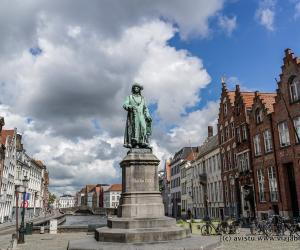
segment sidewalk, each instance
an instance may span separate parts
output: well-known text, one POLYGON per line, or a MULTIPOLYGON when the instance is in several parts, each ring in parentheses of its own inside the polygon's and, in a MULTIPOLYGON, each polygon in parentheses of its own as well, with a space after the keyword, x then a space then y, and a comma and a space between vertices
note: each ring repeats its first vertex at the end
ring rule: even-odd
MULTIPOLYGON (((51 214, 46 215, 48 216, 43 215, 38 217, 33 218, 25 217, 25 223, 28 222, 32 222, 34 223, 45 220, 45 219, 49 219, 56 216, 61 215, 59 212, 55 212, 51 214)), ((10 233, 5 231, 15 228, 16 222, 15 220, 11 222, 5 222, 7 223, 0 224, 0 235, 2 235, 8 233, 10 233)), ((21 222, 21 218, 20 217, 18 222, 20 227, 21 222)))

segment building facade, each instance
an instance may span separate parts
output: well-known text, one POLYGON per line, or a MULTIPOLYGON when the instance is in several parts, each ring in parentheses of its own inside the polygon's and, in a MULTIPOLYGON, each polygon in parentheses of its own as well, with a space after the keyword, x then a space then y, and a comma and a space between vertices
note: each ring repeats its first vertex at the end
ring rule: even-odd
POLYGON ((299 216, 300 200, 300 135, 300 58, 295 57, 293 53, 290 49, 286 49, 283 63, 282 70, 278 84, 277 94, 274 106, 273 122, 275 150, 278 168, 278 176, 280 192, 280 196, 282 207, 278 207, 281 213, 286 216, 299 216))
POLYGON ((112 184, 104 193, 104 202, 105 208, 117 208, 119 205, 119 201, 122 191, 122 184, 112 184))
POLYGON ((197 151, 197 147, 184 147, 176 153, 172 159, 170 164, 171 168, 170 189, 171 206, 169 206, 169 209, 168 214, 176 218, 181 217, 181 168, 185 166, 186 162, 188 159, 188 157, 192 151, 197 151))
MULTIPOLYGON (((282 205, 280 201, 278 186, 278 175, 277 160, 275 152, 272 117, 274 109, 273 106, 275 102, 276 93, 268 94, 256 92, 249 119, 250 119, 250 132, 252 144, 252 163, 254 176, 256 209, 256 216, 259 218, 266 218, 272 214, 279 214, 279 209, 282 205)), ((250 204, 244 204, 248 206, 250 204)))
POLYGON ((75 207, 76 201, 76 197, 68 194, 65 194, 61 196, 60 197, 58 201, 58 208, 68 208, 75 207))

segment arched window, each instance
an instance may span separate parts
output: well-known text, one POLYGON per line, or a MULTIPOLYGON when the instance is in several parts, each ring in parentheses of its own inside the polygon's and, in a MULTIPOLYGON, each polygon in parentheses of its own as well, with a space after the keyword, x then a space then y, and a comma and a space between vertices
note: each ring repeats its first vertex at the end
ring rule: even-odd
POLYGON ((300 83, 299 78, 293 77, 290 82, 290 91, 291 101, 294 102, 300 100, 300 83))
POLYGON ((258 124, 262 122, 263 118, 262 120, 262 109, 257 108, 255 112, 256 123, 258 124))

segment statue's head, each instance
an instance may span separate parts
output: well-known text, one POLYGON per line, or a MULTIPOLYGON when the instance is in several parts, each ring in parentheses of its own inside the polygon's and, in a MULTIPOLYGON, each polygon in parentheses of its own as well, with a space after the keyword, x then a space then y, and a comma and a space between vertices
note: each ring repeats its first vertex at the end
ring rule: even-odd
POLYGON ((137 83, 134 83, 132 86, 132 93, 141 93, 142 89, 143 91, 143 86, 137 83))

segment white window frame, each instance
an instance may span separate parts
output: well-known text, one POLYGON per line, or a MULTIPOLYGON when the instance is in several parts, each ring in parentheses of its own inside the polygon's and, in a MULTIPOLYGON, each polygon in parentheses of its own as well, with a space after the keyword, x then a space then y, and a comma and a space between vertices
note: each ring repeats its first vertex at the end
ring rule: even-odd
POLYGON ((248 137, 247 132, 247 128, 245 124, 243 125, 242 126, 242 138, 243 140, 247 140, 248 137))
POLYGON ((294 117, 293 123, 294 121, 294 126, 296 131, 295 132, 296 143, 299 143, 298 137, 299 137, 300 139, 300 116, 295 118, 294 117), (298 136, 297 135, 298 133, 298 136))
POLYGON ((241 134, 240 127, 237 127, 236 130, 237 142, 241 142, 241 134))
POLYGON ((297 79, 295 78, 290 84, 289 89, 290 87, 290 94, 292 102, 295 102, 300 100, 300 83, 299 79, 297 79))
POLYGON ((264 177, 262 169, 257 169, 257 178, 258 186, 259 200, 260 202, 264 202, 265 200, 265 194, 264 181, 264 177))
POLYGON ((262 109, 261 108, 257 108, 255 112, 255 119, 257 124, 261 123, 263 121, 263 117, 261 116, 263 116, 262 109))
POLYGON ((273 203, 274 202, 278 201, 278 189, 276 175, 275 168, 276 167, 272 166, 268 168, 268 175, 269 183, 270 199, 273 203))
POLYGON ((225 98, 225 101, 223 105, 224 111, 224 115, 226 116, 228 112, 228 106, 225 98))
POLYGON ((261 155, 262 151, 261 153, 260 137, 260 134, 258 134, 254 136, 253 140, 254 148, 254 152, 255 156, 257 156, 261 155))
POLYGON ((280 144, 281 147, 285 147, 290 145, 290 139, 288 125, 287 121, 283 121, 283 122, 278 123, 278 128, 280 144))
POLYGON ((231 137, 234 137, 235 135, 235 130, 234 123, 232 122, 230 123, 231 133, 231 137))
POLYGON ((272 135, 270 129, 268 129, 264 131, 263 134, 264 138, 265 152, 268 153, 273 151, 273 146, 272 135))

